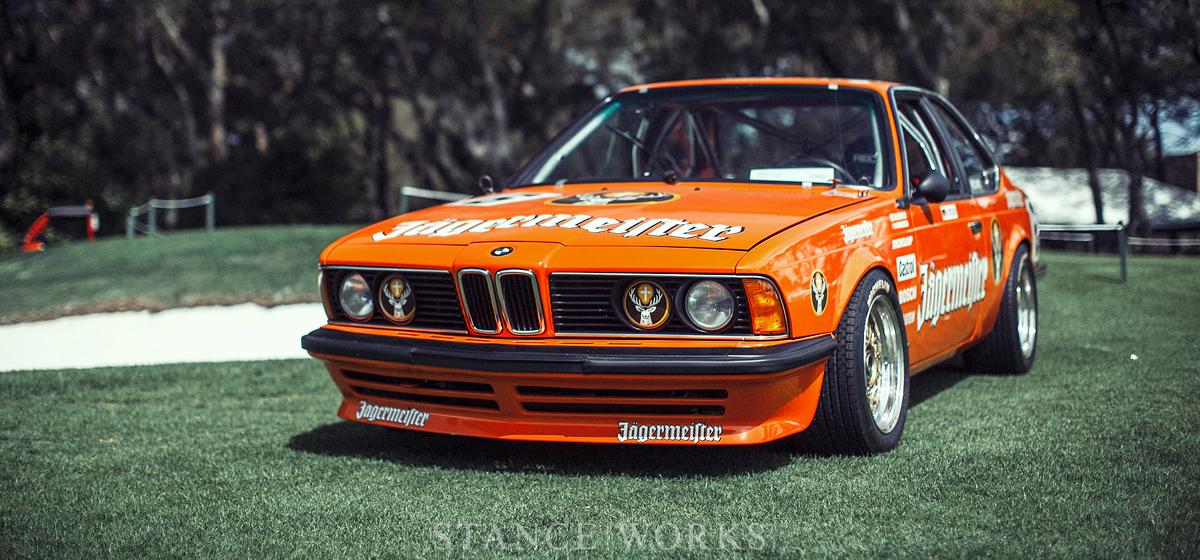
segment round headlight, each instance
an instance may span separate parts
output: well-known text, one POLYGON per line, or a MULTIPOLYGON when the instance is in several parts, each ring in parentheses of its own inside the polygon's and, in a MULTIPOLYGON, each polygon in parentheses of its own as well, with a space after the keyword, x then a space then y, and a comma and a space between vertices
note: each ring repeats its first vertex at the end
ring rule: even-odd
POLYGON ((725 328, 731 321, 735 312, 735 300, 730 290, 720 283, 709 280, 696 283, 687 291, 684 308, 689 319, 695 326, 706 331, 715 331, 725 328))
POLYGON ((340 303, 343 311, 351 318, 357 320, 366 320, 371 316, 374 306, 370 286, 359 273, 354 273, 346 277, 343 281, 340 288, 340 303))

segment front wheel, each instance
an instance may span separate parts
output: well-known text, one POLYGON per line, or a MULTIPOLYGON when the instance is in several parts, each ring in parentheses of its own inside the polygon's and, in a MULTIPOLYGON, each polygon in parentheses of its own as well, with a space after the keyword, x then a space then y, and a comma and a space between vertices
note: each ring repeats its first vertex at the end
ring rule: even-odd
POLYGON ((1038 309, 1036 283, 1032 264, 1027 248, 1022 244, 1014 254, 1010 272, 1002 297, 999 310, 991 332, 977 345, 968 350, 964 355, 964 360, 969 369, 974 371, 994 373, 1023 374, 1031 369, 1036 352, 1037 320, 1038 309))
POLYGON ((890 278, 880 270, 873 270, 864 277, 856 287, 841 318, 836 334, 838 347, 827 362, 818 405, 812 424, 801 435, 800 441, 808 447, 831 454, 864 455, 889 451, 898 445, 906 419, 909 397, 909 369, 906 337, 895 288, 890 278))

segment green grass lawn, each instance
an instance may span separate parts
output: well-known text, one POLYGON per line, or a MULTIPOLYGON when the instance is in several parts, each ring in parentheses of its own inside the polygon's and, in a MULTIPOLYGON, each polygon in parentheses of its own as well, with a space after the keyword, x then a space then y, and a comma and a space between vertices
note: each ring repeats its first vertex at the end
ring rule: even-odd
POLYGON ((316 360, 0 373, 0 558, 107 558, 227 557, 250 558, 705 558, 908 557, 1192 558, 1200 552, 1200 391, 1200 260, 1133 257, 1128 286, 1119 284, 1116 258, 1046 254, 1052 270, 1041 286, 1040 354, 1032 372, 1016 377, 965 374, 951 364, 913 378, 914 400, 903 441, 895 451, 869 458, 817 457, 791 452, 783 445, 714 448, 523 443, 433 435, 344 422, 334 416, 339 394, 316 360))
POLYGON ((78 242, 52 246, 45 252, 0 254, 0 324, 100 311, 155 310, 186 306, 254 302, 266 305, 317 301, 317 256, 325 246, 355 228, 348 226, 272 226, 221 228, 210 234, 202 231, 178 232, 161 237, 109 238, 92 243, 78 242))

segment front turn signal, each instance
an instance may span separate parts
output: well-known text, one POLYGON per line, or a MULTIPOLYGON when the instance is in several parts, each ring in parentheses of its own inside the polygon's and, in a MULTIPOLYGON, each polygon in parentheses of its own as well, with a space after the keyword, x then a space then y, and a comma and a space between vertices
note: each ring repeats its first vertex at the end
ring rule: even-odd
POLYGON ((787 328, 784 310, 781 298, 773 283, 764 279, 743 279, 752 318, 753 330, 756 335, 773 335, 784 334, 787 328))

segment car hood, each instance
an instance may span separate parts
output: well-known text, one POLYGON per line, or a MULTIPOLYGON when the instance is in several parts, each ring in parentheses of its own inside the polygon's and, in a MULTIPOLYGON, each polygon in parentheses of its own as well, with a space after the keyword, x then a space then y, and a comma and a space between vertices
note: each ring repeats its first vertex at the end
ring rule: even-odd
POLYGON ((414 245, 463 245, 488 242, 508 243, 531 242, 555 243, 567 246, 622 246, 711 248, 746 250, 776 233, 812 217, 867 200, 872 194, 850 189, 752 184, 667 186, 660 183, 622 184, 527 188, 472 198, 406 214, 376 224, 344 238, 341 244, 375 246, 414 245))

